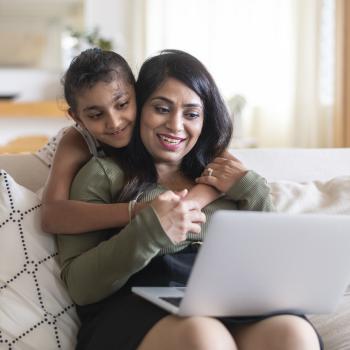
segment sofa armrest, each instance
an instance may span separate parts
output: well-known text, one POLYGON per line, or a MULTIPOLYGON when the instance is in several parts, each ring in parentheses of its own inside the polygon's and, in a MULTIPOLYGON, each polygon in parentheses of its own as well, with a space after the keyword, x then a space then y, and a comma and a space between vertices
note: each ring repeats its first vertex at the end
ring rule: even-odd
POLYGON ((23 186, 35 192, 44 186, 47 177, 49 172, 49 168, 38 158, 32 154, 28 153, 24 154, 14 154, 0 155, 0 169, 2 169, 9 173, 14 179, 18 183, 23 186))

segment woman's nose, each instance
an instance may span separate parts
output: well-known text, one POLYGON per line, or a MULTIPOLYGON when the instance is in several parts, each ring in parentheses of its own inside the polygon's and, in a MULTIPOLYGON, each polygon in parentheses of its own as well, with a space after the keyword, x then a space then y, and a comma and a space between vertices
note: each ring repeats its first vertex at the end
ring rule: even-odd
POLYGON ((166 127, 170 130, 174 132, 178 132, 183 130, 183 122, 182 113, 180 112, 175 112, 171 114, 170 114, 166 124, 166 127))

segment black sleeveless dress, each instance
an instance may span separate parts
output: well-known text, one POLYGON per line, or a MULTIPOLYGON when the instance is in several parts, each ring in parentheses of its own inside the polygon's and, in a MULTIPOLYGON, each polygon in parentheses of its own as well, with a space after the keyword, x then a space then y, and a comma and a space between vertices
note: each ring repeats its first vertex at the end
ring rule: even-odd
MULTIPOLYGON (((191 245, 178 253, 155 257, 145 268, 132 276, 127 283, 119 290, 107 298, 97 303, 81 306, 77 305, 77 310, 81 323, 77 341, 77 350, 94 350, 98 349, 113 350, 135 350, 148 332, 158 321, 167 316, 168 312, 139 297, 131 292, 131 286, 185 286, 195 259, 199 245, 191 245)), ((226 317, 218 318, 228 329, 238 325, 253 323, 276 315, 253 317, 226 317)), ((321 350, 323 350, 323 342, 315 329, 318 336, 321 350)), ((304 315, 296 315, 308 321, 304 315)))

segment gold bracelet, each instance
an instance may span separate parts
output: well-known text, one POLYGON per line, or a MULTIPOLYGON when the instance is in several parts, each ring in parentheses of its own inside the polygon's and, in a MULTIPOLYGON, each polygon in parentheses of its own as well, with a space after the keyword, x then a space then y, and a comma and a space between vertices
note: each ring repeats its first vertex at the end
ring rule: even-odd
POLYGON ((137 203, 138 198, 141 196, 142 192, 138 194, 135 199, 134 199, 130 201, 129 200, 128 206, 129 222, 130 224, 131 222, 131 221, 134 215, 135 207, 137 203))
POLYGON ((129 223, 131 222, 132 218, 132 201, 129 201, 128 206, 129 223))

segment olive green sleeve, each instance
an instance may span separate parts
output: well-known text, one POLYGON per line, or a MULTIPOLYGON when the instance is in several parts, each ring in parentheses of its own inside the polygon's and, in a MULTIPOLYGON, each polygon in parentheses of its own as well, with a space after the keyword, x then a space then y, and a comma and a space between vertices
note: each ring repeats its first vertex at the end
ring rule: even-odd
MULTIPOLYGON (((152 208, 148 207, 140 212, 130 224, 118 232, 112 230, 96 231, 78 235, 58 235, 57 239, 62 271, 61 275, 68 288, 70 295, 75 302, 80 305, 97 302, 113 293, 124 285, 131 275, 142 269, 152 258, 158 254, 161 248, 168 247, 172 243, 163 230, 152 208)), ((71 198, 77 200, 81 200, 98 203, 110 203, 122 184, 122 174, 119 168, 113 161, 93 158, 80 170, 72 185, 71 198)))
POLYGON ((237 202, 238 210, 263 211, 274 211, 274 206, 273 206, 270 188, 265 178, 264 178, 255 172, 250 170, 246 174, 243 178, 242 178, 230 188, 228 192, 226 193, 227 197, 237 202))

